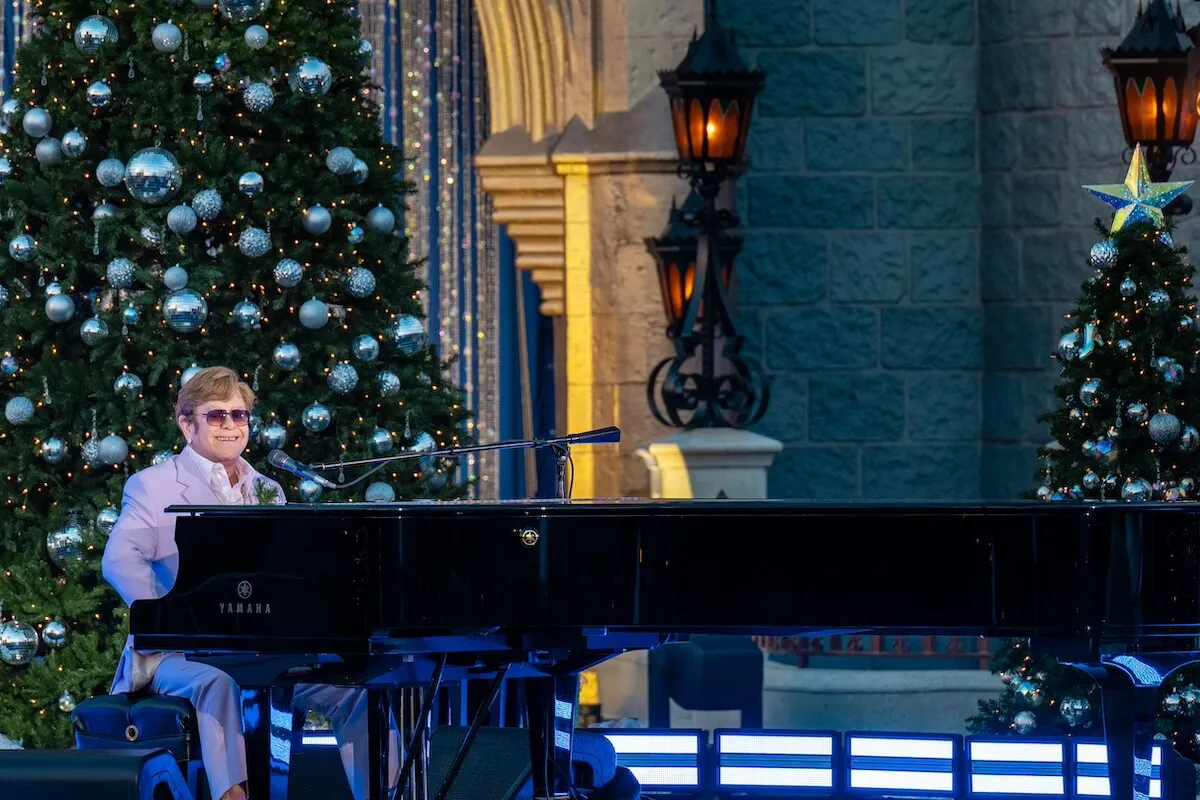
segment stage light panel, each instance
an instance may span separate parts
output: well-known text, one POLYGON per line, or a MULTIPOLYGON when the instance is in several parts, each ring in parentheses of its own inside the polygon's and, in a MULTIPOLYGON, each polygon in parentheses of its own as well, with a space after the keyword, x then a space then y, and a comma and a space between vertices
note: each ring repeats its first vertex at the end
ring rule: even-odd
POLYGON ((998 797, 1064 797, 1066 793, 1066 744, 1063 740, 998 739, 968 738, 967 743, 967 798, 998 797))
POLYGON ((852 794, 874 796, 901 792, 907 797, 950 797, 955 795, 958 757, 961 750, 961 738, 956 736, 926 736, 878 733, 847 733, 845 737, 846 771, 845 791, 852 794))
MULTIPOLYGON (((1100 740, 1075 740, 1075 797, 1080 798, 1111 798, 1108 769, 1108 754, 1106 744, 1100 740)), ((1161 799, 1163 795, 1162 768, 1164 752, 1161 742, 1157 742, 1152 745, 1151 761, 1150 797, 1161 799)))
POLYGON ((722 730, 715 733, 715 752, 718 788, 729 789, 829 794, 834 788, 836 756, 840 745, 840 735, 832 732, 799 732, 722 730))
POLYGON ((645 790, 693 793, 701 787, 701 766, 707 740, 705 732, 694 730, 593 729, 593 732, 600 732, 613 744, 618 765, 628 768, 645 790))

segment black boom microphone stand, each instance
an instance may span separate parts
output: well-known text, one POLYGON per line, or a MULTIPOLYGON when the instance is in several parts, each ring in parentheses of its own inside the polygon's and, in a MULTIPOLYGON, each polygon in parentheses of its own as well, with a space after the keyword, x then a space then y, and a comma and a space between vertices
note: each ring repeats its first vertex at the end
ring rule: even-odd
POLYGON ((611 444, 620 442, 620 428, 608 427, 590 431, 545 439, 509 440, 494 443, 423 451, 407 451, 393 455, 352 461, 320 462, 306 465, 296 461, 279 450, 272 451, 267 459, 272 465, 302 478, 312 479, 332 489, 344 489, 352 487, 394 462, 413 459, 457 457, 474 453, 519 449, 549 449, 555 455, 556 477, 556 498, 567 499, 566 469, 570 459, 570 446, 578 444, 611 444), (341 484, 333 484, 315 473, 373 464, 374 468, 351 481, 341 484))

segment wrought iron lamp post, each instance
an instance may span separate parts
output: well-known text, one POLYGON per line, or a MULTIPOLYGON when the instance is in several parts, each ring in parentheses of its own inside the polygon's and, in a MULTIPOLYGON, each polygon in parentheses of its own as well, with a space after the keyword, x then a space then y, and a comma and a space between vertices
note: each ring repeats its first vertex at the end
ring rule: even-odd
POLYGON ((736 175, 742 164, 754 100, 764 86, 764 72, 749 69, 739 55, 732 37, 718 22, 715 0, 706 0, 705 33, 690 43, 685 58, 675 70, 660 73, 661 83, 669 98, 681 173, 690 181, 692 192, 682 209, 674 209, 664 236, 645 240, 656 261, 668 324, 667 332, 676 352, 655 367, 648 382, 648 399, 654 417, 665 425, 681 428, 742 427, 761 419, 769 400, 769 385, 759 365, 740 354, 743 341, 733 320, 729 296, 741 240, 727 232, 739 224, 731 212, 716 207, 723 182, 736 175))
MULTIPOLYGON (((1197 77, 1200 72, 1200 29, 1186 30, 1178 5, 1174 14, 1165 0, 1152 0, 1144 10, 1140 5, 1134 26, 1116 49, 1101 49, 1104 66, 1112 73, 1125 140, 1131 151, 1139 142, 1144 148, 1151 180, 1158 182, 1167 181, 1177 161, 1189 164, 1197 159, 1192 146, 1197 126, 1197 77)), ((1164 209, 1169 214, 1188 214, 1192 207, 1192 200, 1183 194, 1164 209)))

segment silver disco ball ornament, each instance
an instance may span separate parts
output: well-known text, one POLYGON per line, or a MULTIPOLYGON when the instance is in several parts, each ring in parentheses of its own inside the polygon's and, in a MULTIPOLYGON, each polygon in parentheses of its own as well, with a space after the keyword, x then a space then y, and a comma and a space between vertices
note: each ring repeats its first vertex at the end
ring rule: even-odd
POLYGON ((274 348, 272 355, 273 362, 283 370, 290 371, 299 366, 301 359, 301 354, 299 348, 294 344, 287 342, 282 342, 274 348))
POLYGON ((368 296, 374 291, 376 284, 376 279, 373 273, 369 270, 363 267, 354 267, 346 278, 346 285, 348 293, 352 296, 358 298, 363 298, 368 296))
POLYGON ((119 39, 118 31, 114 23, 106 17, 98 15, 93 15, 85 18, 76 26, 73 37, 75 46, 80 53, 90 55, 97 52, 106 44, 116 44, 119 39))
POLYGON ((83 132, 76 128, 63 135, 60 146, 63 154, 70 158, 77 158, 81 156, 86 152, 88 145, 88 138, 83 132))
POLYGON ((287 445, 287 431, 285 427, 278 422, 273 422, 263 428, 258 437, 258 441, 265 449, 281 449, 287 445))
POLYGON ((69 520, 63 527, 50 531, 47 535, 47 548, 49 556, 52 562, 61 568, 71 561, 78 561, 82 559, 83 537, 83 527, 75 520, 69 520))
POLYGON ((193 79, 193 89, 199 94, 207 94, 212 90, 213 84, 213 78, 208 72, 199 72, 193 79))
POLYGON ((187 205, 179 204, 170 209, 167 216, 167 226, 174 233, 178 235, 185 235, 192 232, 198 224, 198 217, 194 210, 187 205))
POLYGON ((0 182, 10 177, 14 171, 10 161, 7 156, 0 156, 0 182))
POLYGON ((20 111, 21 105, 15 98, 9 98, 0 104, 0 131, 7 133, 20 111))
POLYGON ((366 216, 366 223, 368 228, 374 233, 384 235, 391 233, 394 229, 396 221, 395 216, 392 211, 381 204, 369 211, 366 216))
POLYGON ((96 346, 108 336, 109 330, 107 323, 103 320, 97 317, 92 317, 83 322, 80 329, 80 336, 84 343, 90 346, 96 346))
POLYGON ((218 0, 218 7, 223 16, 235 22, 243 23, 251 21, 262 15, 269 5, 269 0, 218 0))
POLYGON ((214 219, 219 215, 223 207, 223 202, 219 193, 213 189, 206 189, 197 193, 192 199, 191 206, 199 218, 206 221, 214 219))
POLYGON ((1089 379, 1083 383, 1080 389, 1079 396, 1082 403, 1088 407, 1094 407, 1098 406, 1101 400, 1101 381, 1098 379, 1089 379))
POLYGON ((384 370, 377 377, 377 383, 380 395, 385 397, 396 394, 401 389, 401 383, 399 377, 393 372, 384 370))
POLYGON ((131 305, 125 307, 122 311, 122 321, 124 325, 137 325, 140 319, 140 310, 136 307, 131 305))
POLYGON ((1121 499, 1131 502, 1147 502, 1153 498, 1153 489, 1151 484, 1147 480, 1140 478, 1135 478, 1126 482, 1121 489, 1121 499))
POLYGON ((103 464, 114 465, 122 463, 128 457, 128 447, 123 438, 114 434, 110 434, 99 442, 99 456, 103 464))
POLYGON ((113 93, 107 82, 101 80, 91 83, 86 90, 86 95, 88 103, 94 108, 102 108, 106 106, 112 101, 113 93))
POLYGON ((98 165, 96 171, 97 180, 104 186, 108 188, 114 187, 120 184, 124 179, 126 169, 125 164, 118 159, 109 157, 102 160, 98 165))
POLYGON ((412 315, 405 314, 397 317, 393 324, 387 329, 387 337, 398 351, 404 355, 409 356, 416 355, 426 344, 426 334, 424 325, 420 319, 412 315))
POLYGON ((318 402, 314 402, 304 409, 301 416, 302 425, 306 430, 319 433, 327 429, 330 425, 332 421, 332 413, 329 408, 318 402))
POLYGON ((106 278, 112 287, 118 289, 129 289, 133 284, 135 265, 130 259, 121 257, 110 261, 106 270, 106 278))
POLYGON ((34 107, 26 111, 22 119, 22 127, 29 136, 36 138, 40 138, 49 134, 53 124, 53 119, 49 112, 39 107, 34 107))
POLYGON ((352 182, 356 185, 361 185, 366 181, 369 175, 369 168, 365 161, 356 158, 351 174, 352 182))
POLYGON ((322 487, 314 481, 305 479, 301 481, 298 486, 298 495, 301 502, 308 503, 315 503, 320 497, 322 493, 322 487))
POLYGON ((358 382, 358 372, 352 365, 343 363, 335 366, 330 370, 327 380, 329 386, 335 393, 345 395, 354 390, 358 382))
POLYGON ((374 48, 371 42, 365 38, 359 41, 355 51, 355 57, 361 68, 366 68, 371 62, 374 52, 374 48))
POLYGON ((186 287, 189 276, 187 272, 184 268, 177 264, 167 269, 163 275, 163 282, 167 289, 173 291, 177 291, 186 287))
POLYGON ((317 204, 306 209, 303 213, 303 225, 306 231, 313 235, 321 235, 327 232, 330 228, 332 224, 332 217, 329 211, 319 204, 317 204))
POLYGON ((103 464, 100 454, 99 442, 94 438, 89 438, 81 445, 81 455, 86 466, 90 468, 97 468, 103 464))
POLYGON ((289 258, 284 258, 277 263, 273 271, 273 277, 278 286, 282 288, 293 288, 299 284, 303 278, 304 274, 303 266, 298 262, 289 258))
POLYGON ((1117 265, 1118 250, 1114 242, 1110 239, 1106 239, 1095 244, 1091 249, 1089 259, 1092 267, 1099 270, 1107 270, 1117 265))
POLYGON ((1129 404, 1126 409, 1126 419, 1136 424, 1141 424, 1146 422, 1150 418, 1148 407, 1143 403, 1135 402, 1129 404))
POLYGON ((197 374, 201 371, 202 367, 194 363, 182 372, 180 378, 180 386, 183 387, 197 374))
POLYGON ((251 171, 244 173, 239 177, 238 184, 238 188, 241 193, 247 196, 252 197, 261 193, 264 188, 264 181, 263 177, 260 173, 251 171))
POLYGON ((21 666, 31 663, 37 651, 38 645, 38 635, 33 627, 17 620, 11 620, 0 625, 0 661, 10 666, 21 666))
POLYGON ((46 623, 43 628, 42 633, 42 640, 47 646, 55 649, 60 648, 66 644, 67 636, 67 628, 64 623, 57 619, 46 623))
POLYGON ((261 326, 262 318, 261 309, 252 301, 245 299, 234 306, 231 313, 235 326, 241 330, 255 330, 261 326))
POLYGON ((36 254, 36 242, 32 236, 28 234, 22 233, 13 237, 9 242, 8 249, 10 256, 15 260, 21 262, 27 262, 32 260, 36 254))
POLYGON ((336 175, 344 175, 348 174, 352 171, 356 155, 348 147, 340 146, 332 149, 326 157, 326 166, 329 171, 336 175))
POLYGON ((304 327, 312 330, 321 329, 329 320, 329 310, 327 304, 315 298, 312 298, 301 305, 298 315, 301 323, 304 327))
POLYGON ((205 321, 208 313, 208 306, 203 296, 191 289, 185 289, 171 293, 164 301, 162 305, 163 318, 167 325, 173 330, 180 333, 192 333, 198 331, 205 321))
POLYGON ((76 308, 74 300, 69 295, 60 294, 47 297, 44 308, 47 318, 51 321, 60 324, 70 321, 74 317, 76 308))
POLYGON ((109 535, 119 518, 119 514, 118 510, 110 507, 106 507, 98 512, 95 522, 97 528, 106 535, 109 535))
POLYGON ((57 464, 62 462, 66 458, 68 451, 66 443, 62 438, 55 436, 51 436, 42 441, 40 452, 41 457, 46 463, 53 464, 57 464))
POLYGON ((1178 441, 1175 444, 1177 450, 1181 452, 1188 453, 1195 451, 1200 444, 1200 431, 1195 427, 1191 425, 1183 425, 1178 441))
POLYGON ((1078 726, 1087 720, 1091 710, 1090 702, 1085 698, 1074 698, 1068 697, 1063 699, 1060 705, 1060 713, 1069 726, 1073 728, 1078 726))
POLYGON ((243 103, 248 110, 254 113, 261 113, 270 109, 274 101, 274 93, 268 84, 260 82, 250 83, 242 95, 243 103))
POLYGON ((159 205, 173 198, 181 189, 183 182, 183 173, 174 155, 161 148, 153 147, 140 150, 126 163, 125 176, 125 183, 131 196, 138 201, 148 205, 159 205))
POLYGON ((303 56, 293 66, 289 75, 289 87, 295 92, 307 98, 314 98, 319 97, 327 93, 331 86, 333 81, 331 69, 324 61, 312 56, 303 56))
POLYGON ((238 249, 248 258, 258 258, 269 252, 271 245, 270 237, 265 230, 255 227, 251 227, 243 230, 240 234, 238 240, 238 249))
POLYGON ((394 446, 394 439, 390 431, 384 428, 376 427, 372 433, 368 441, 371 452, 376 455, 383 455, 391 451, 394 446))
POLYGON ((351 345, 351 351, 356 360, 364 362, 374 361, 378 356, 380 350, 379 343, 374 337, 366 335, 360 335, 354 339, 351 345))
POLYGON ((141 393, 143 389, 143 382, 139 376, 135 374, 127 372, 123 372, 114 382, 114 392, 120 397, 127 400, 136 399, 141 393))
POLYGON ((367 487, 364 496, 364 500, 369 503, 387 503, 394 502, 396 497, 395 491, 390 484, 383 482, 374 482, 367 487))
POLYGON ((1166 290, 1159 288, 1149 291, 1148 298, 1150 308, 1155 311, 1162 311, 1168 308, 1170 304, 1170 295, 1166 290))
POLYGON ((1149 432, 1151 437, 1157 444, 1165 446, 1171 444, 1179 437, 1182 427, 1179 419, 1173 414, 1166 412, 1158 412, 1153 415, 1149 422, 1149 432))
POLYGON ((1058 344, 1057 351, 1060 358, 1065 361, 1073 361, 1078 355, 1081 343, 1080 333, 1076 332, 1069 332, 1061 336, 1058 344))
POLYGON ((1036 728, 1036 717, 1033 712, 1025 710, 1017 713, 1013 719, 1013 728, 1017 733, 1022 735, 1030 733, 1036 728))
MULTIPOLYGON (((408 452, 417 453, 426 453, 435 451, 437 448, 436 440, 427 432, 420 432, 415 438, 412 446, 408 448, 408 452)), ((428 456, 417 459, 422 471, 427 472, 431 471, 434 467, 434 459, 428 456)))
POLYGON ((168 54, 173 53, 182 45, 182 30, 171 21, 156 24, 151 33, 152 46, 159 52, 168 54))
POLYGON ((261 25, 256 24, 248 27, 244 33, 243 38, 246 45, 253 50, 258 50, 265 46, 269 40, 269 34, 266 28, 261 25))
POLYGON ((35 156, 39 163, 45 166, 49 166, 58 163, 61 159, 63 154, 60 140, 53 137, 47 137, 40 140, 35 147, 35 156))

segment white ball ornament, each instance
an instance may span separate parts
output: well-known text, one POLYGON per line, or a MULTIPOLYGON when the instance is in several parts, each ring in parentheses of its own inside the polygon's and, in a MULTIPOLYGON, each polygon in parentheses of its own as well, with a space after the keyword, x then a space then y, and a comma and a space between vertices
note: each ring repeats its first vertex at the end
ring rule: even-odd
POLYGON ((158 24, 152 31, 151 36, 153 46, 158 52, 170 54, 175 52, 182 43, 182 33, 178 26, 171 21, 158 24))
POLYGON ((22 127, 29 136, 39 138, 46 136, 52 128, 53 122, 52 117, 48 111, 39 107, 34 107, 26 111, 22 119, 22 127))
POLYGON ((306 328, 313 330, 322 328, 327 324, 329 317, 329 308, 323 301, 312 298, 301 305, 298 313, 301 324, 306 328))
POLYGON ((243 37, 244 41, 249 48, 253 50, 258 50, 265 46, 269 40, 269 35, 267 29, 261 25, 256 24, 248 27, 244 33, 243 37))

